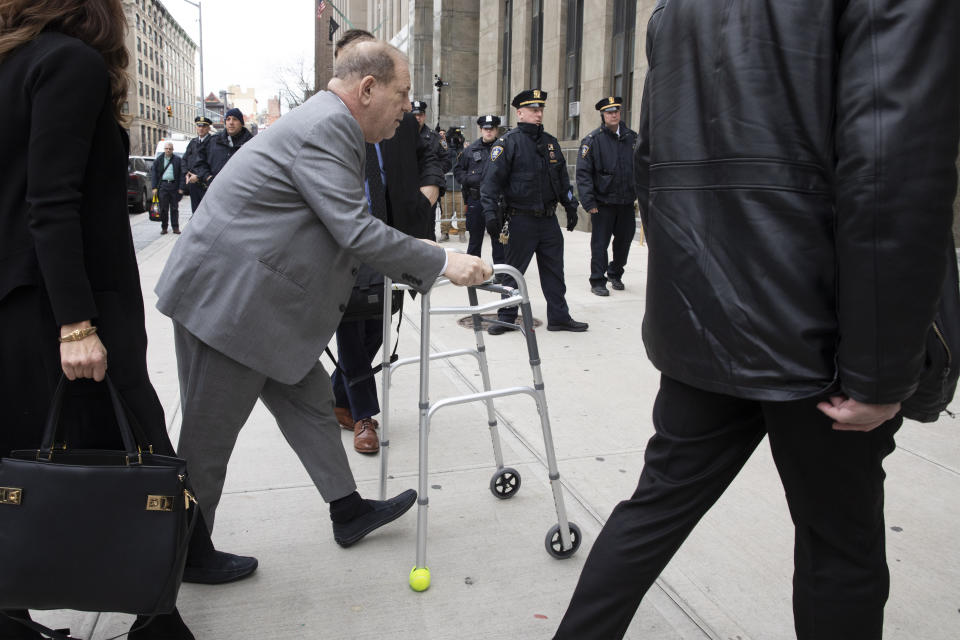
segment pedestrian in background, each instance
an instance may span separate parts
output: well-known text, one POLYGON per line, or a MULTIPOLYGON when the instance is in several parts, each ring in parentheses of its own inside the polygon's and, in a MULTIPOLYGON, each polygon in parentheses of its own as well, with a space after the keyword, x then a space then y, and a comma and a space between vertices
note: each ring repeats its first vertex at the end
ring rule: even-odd
MULTIPOLYGON (((541 284, 547 304, 547 330, 584 332, 589 324, 574 320, 570 315, 565 296, 563 253, 563 239, 555 212, 558 202, 566 212, 567 230, 572 232, 578 221, 577 209, 579 205, 572 191, 564 157, 558 139, 543 130, 542 118, 548 92, 530 89, 515 95, 511 105, 517 110, 517 126, 494 143, 481 188, 481 200, 486 224, 491 235, 500 235, 502 222, 498 219, 501 195, 504 201, 506 218, 509 228, 509 240, 505 248, 505 262, 524 273, 536 254, 541 284)), ((516 329, 517 306, 498 310, 499 323, 489 327, 488 334, 497 335, 516 329)), ((504 284, 515 288, 516 284, 511 277, 504 277, 504 284)))
MULTIPOLYGON (((107 371, 156 453, 173 455, 162 407, 148 376, 146 358, 147 341, 142 294, 125 199, 129 141, 123 107, 127 98, 125 19, 120 0, 0 0, 0 93, 5 99, 5 126, 0 129, 0 172, 5 177, 0 183, 0 286, 0 399, 11 417, 0 431, 0 457, 14 449, 39 449, 52 397, 62 374, 70 380, 60 420, 72 448, 121 449, 114 412, 106 386, 100 383, 107 371)), ((256 570, 256 560, 215 551, 201 519, 191 539, 183 581, 215 583, 242 578, 256 570)), ((146 616, 138 616, 128 636, 133 640, 190 640, 194 637, 176 611, 155 617, 145 628, 146 616)), ((0 638, 7 640, 40 640, 40 634, 0 614, 0 638)), ((28 611, 12 611, 11 616, 29 621, 28 611)))
POLYGON ((615 290, 624 290, 622 279, 631 244, 636 231, 636 217, 635 212, 636 190, 634 184, 633 153, 638 135, 621 122, 622 97, 609 96, 598 101, 594 107, 601 113, 601 126, 594 130, 581 141, 576 170, 577 190, 582 206, 591 216, 591 271, 589 280, 593 294, 608 297, 607 280, 615 290), (608 262, 607 249, 613 237, 612 260, 608 262))
POLYGON ((730 484, 766 435, 795 528, 793 591, 794 624, 798 640, 879 640, 889 588, 884 519, 884 458, 894 450, 901 405, 916 391, 926 357, 925 345, 946 276, 957 179, 955 161, 960 140, 960 4, 953 0, 916 0, 908 6, 893 0, 824 0, 818 3, 742 2, 733 13, 726 4, 687 0, 659 1, 646 29, 648 63, 635 159, 636 182, 649 251, 643 338, 650 360, 662 373, 643 470, 633 496, 616 506, 594 544, 556 639, 622 638, 642 598, 696 524, 730 484))
POLYGON ((191 213, 196 211, 199 206, 205 191, 205 186, 201 183, 197 174, 200 160, 207 144, 212 138, 210 131, 212 121, 205 114, 195 117, 197 136, 189 142, 182 158, 182 167, 183 181, 180 187, 182 194, 189 194, 191 203, 191 213))
MULTIPOLYGON (((480 189, 490 156, 490 151, 498 137, 500 121, 499 115, 486 115, 476 119, 480 132, 480 137, 474 141, 462 152, 454 169, 455 178, 460 183, 466 206, 466 228, 469 234, 467 253, 471 255, 480 256, 484 234, 487 233, 480 194, 480 189)), ((505 260, 504 249, 497 235, 490 233, 492 254, 494 264, 502 264, 505 260)))
POLYGON ((196 167, 199 180, 202 185, 209 187, 212 182, 222 170, 227 163, 244 144, 251 140, 253 136, 244 126, 244 116, 238 108, 231 108, 226 112, 224 120, 224 129, 217 133, 202 147, 196 167))
POLYGON ((164 152, 156 157, 151 169, 154 196, 159 196, 159 208, 161 227, 160 234, 166 234, 169 222, 174 234, 180 234, 178 211, 178 205, 182 192, 179 187, 183 181, 181 170, 182 166, 181 159, 173 153, 174 149, 172 142, 166 142, 164 146, 164 152))

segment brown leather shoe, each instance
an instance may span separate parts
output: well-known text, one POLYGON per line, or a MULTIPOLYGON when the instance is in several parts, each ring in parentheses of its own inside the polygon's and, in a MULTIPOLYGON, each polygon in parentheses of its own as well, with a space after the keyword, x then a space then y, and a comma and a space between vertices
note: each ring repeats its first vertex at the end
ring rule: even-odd
POLYGON ((353 431, 354 427, 355 421, 349 409, 342 407, 334 407, 335 415, 339 423, 344 429, 353 431))
POLYGON ((366 418, 357 421, 354 426, 354 447, 357 452, 364 453, 377 453, 380 447, 378 436, 376 432, 376 421, 370 418, 366 418))

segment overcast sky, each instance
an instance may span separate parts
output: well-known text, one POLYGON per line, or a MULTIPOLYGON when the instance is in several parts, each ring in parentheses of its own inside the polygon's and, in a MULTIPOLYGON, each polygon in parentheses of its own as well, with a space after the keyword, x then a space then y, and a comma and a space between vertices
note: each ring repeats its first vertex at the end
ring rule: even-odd
MULTIPOLYGON (((201 0, 203 13, 204 85, 206 93, 217 93, 234 83, 244 88, 255 88, 260 110, 266 109, 268 97, 278 94, 280 67, 296 65, 299 59, 303 59, 309 71, 308 79, 312 80, 316 0, 201 0)), ((198 45, 200 41, 196 7, 182 0, 161 0, 162 3, 198 45)), ((196 80, 199 94, 199 75, 196 80)))

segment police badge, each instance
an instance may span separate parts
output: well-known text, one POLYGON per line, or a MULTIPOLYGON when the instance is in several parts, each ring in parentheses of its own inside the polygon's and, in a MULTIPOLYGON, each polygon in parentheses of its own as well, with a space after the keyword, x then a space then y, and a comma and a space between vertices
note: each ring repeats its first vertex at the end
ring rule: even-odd
POLYGON ((503 146, 494 146, 491 151, 490 158, 491 161, 495 161, 503 152, 503 146))

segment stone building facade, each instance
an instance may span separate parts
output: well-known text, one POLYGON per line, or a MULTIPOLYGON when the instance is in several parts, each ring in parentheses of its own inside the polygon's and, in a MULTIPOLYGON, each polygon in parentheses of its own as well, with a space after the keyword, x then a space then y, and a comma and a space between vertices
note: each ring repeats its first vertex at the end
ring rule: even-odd
POLYGON ((130 117, 129 127, 131 155, 154 155, 158 141, 175 133, 193 136, 193 119, 197 111, 195 92, 195 61, 197 46, 159 0, 123 0, 124 11, 128 23, 127 42, 130 64, 127 70, 130 81, 125 108, 130 117))

